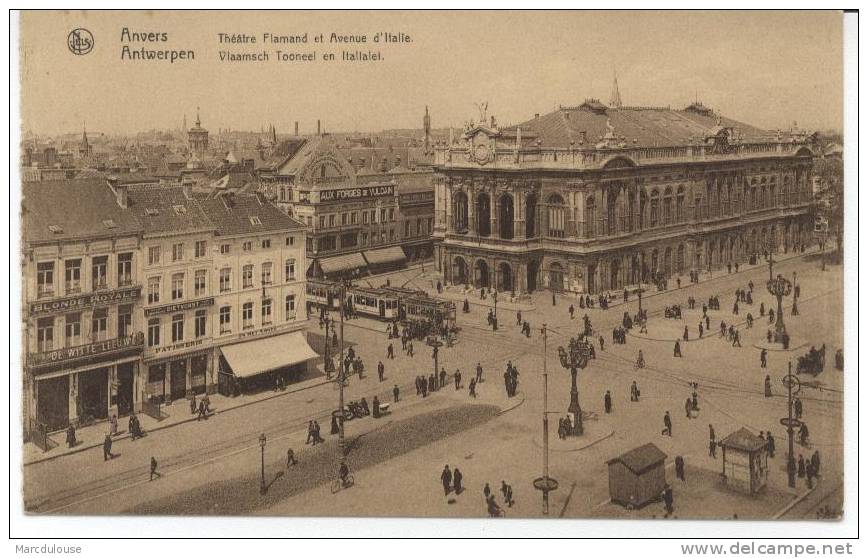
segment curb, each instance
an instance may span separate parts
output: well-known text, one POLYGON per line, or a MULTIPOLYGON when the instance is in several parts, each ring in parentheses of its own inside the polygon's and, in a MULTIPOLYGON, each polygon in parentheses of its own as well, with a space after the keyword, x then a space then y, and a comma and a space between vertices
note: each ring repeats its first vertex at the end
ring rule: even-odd
MULTIPOLYGON (((294 393, 296 393, 331 383, 331 379, 291 391, 286 391, 253 401, 248 401, 235 406, 229 407, 222 410, 215 410, 212 416, 230 412, 234 410, 294 393)), ((91 445, 82 445, 82 447, 74 449, 70 451, 49 456, 23 463, 24 467, 54 460, 63 457, 102 447, 102 442, 91 445)), ((176 426, 196 421, 196 417, 191 416, 180 421, 160 426, 160 424, 148 430, 146 434, 163 430, 176 426)), ((130 434, 126 433, 112 439, 114 442, 131 438, 130 434)))
POLYGON ((786 505, 786 506, 773 515, 771 519, 773 520, 777 520, 787 513, 793 508, 804 500, 818 489, 819 484, 815 484, 814 488, 811 489, 805 492, 786 505))

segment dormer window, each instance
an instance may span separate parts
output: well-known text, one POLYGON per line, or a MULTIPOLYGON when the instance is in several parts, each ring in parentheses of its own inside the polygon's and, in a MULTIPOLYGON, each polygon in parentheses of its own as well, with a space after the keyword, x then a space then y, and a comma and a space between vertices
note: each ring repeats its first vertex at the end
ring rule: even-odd
POLYGON ((49 231, 54 234, 61 234, 64 232, 62 227, 58 225, 49 225, 48 228, 49 231))
POLYGON ((106 228, 111 229, 116 228, 117 226, 113 219, 105 219, 107 220, 103 220, 103 224, 106 228))
POLYGON ((183 205, 173 205, 173 209, 176 215, 181 216, 186 214, 187 212, 187 208, 183 205))
POLYGON ((259 217, 257 216, 250 216, 249 219, 252 225, 256 225, 258 226, 262 225, 262 223, 259 217))

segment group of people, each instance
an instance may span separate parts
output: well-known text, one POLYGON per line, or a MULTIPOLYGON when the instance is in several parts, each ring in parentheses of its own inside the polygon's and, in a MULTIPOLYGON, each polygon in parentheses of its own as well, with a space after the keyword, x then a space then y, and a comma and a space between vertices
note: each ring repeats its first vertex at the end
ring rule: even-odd
POLYGON ((681 319, 682 315, 681 306, 677 304, 671 306, 667 305, 664 310, 664 317, 668 319, 681 319))
POLYGON ((202 420, 207 420, 211 413, 210 402, 210 398, 206 393, 198 403, 198 406, 195 394, 192 395, 190 399, 190 410, 192 415, 197 415, 197 421, 202 420))
MULTIPOLYGON (((486 483, 483 489, 483 494, 485 499, 487 512, 491 518, 504 516, 502 508, 497 504, 495 496, 492 491, 489 483, 486 483)), ((504 503, 510 508, 514 505, 513 491, 512 486, 503 481, 502 480, 501 491, 504 503)))
POLYGON ((820 458, 819 451, 815 451, 807 461, 802 454, 799 454, 797 469, 797 474, 799 478, 805 478, 808 488, 813 488, 814 479, 819 476, 820 466, 820 458))
POLYGON ((320 426, 318 422, 314 420, 310 420, 308 426, 308 431, 307 435, 306 444, 310 444, 315 446, 316 444, 325 442, 321 435, 320 426))

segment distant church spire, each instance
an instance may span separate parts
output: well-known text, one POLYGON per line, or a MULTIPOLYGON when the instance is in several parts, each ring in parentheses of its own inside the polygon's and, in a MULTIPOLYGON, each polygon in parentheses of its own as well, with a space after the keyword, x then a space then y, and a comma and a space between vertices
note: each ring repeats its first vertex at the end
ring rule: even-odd
POLYGON ((428 108, 426 104, 425 110, 425 114, 423 118, 424 142, 424 153, 428 154, 430 150, 430 130, 431 132, 430 123, 430 118, 428 108))
POLYGON ((617 76, 616 72, 613 72, 613 85, 610 99, 609 103, 610 107, 619 108, 622 106, 622 102, 618 86, 617 76))

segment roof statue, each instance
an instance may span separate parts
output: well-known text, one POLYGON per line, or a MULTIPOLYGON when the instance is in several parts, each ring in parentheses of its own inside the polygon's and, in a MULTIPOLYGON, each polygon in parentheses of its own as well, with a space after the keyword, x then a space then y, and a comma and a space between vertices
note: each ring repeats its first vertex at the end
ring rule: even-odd
POLYGON ((619 108, 622 106, 622 102, 619 90, 616 71, 613 75, 613 84, 612 91, 609 102, 610 107, 619 108))
POLYGON ((476 107, 479 112, 479 117, 478 124, 484 126, 487 120, 487 116, 488 102, 481 102, 479 103, 475 103, 476 107))

